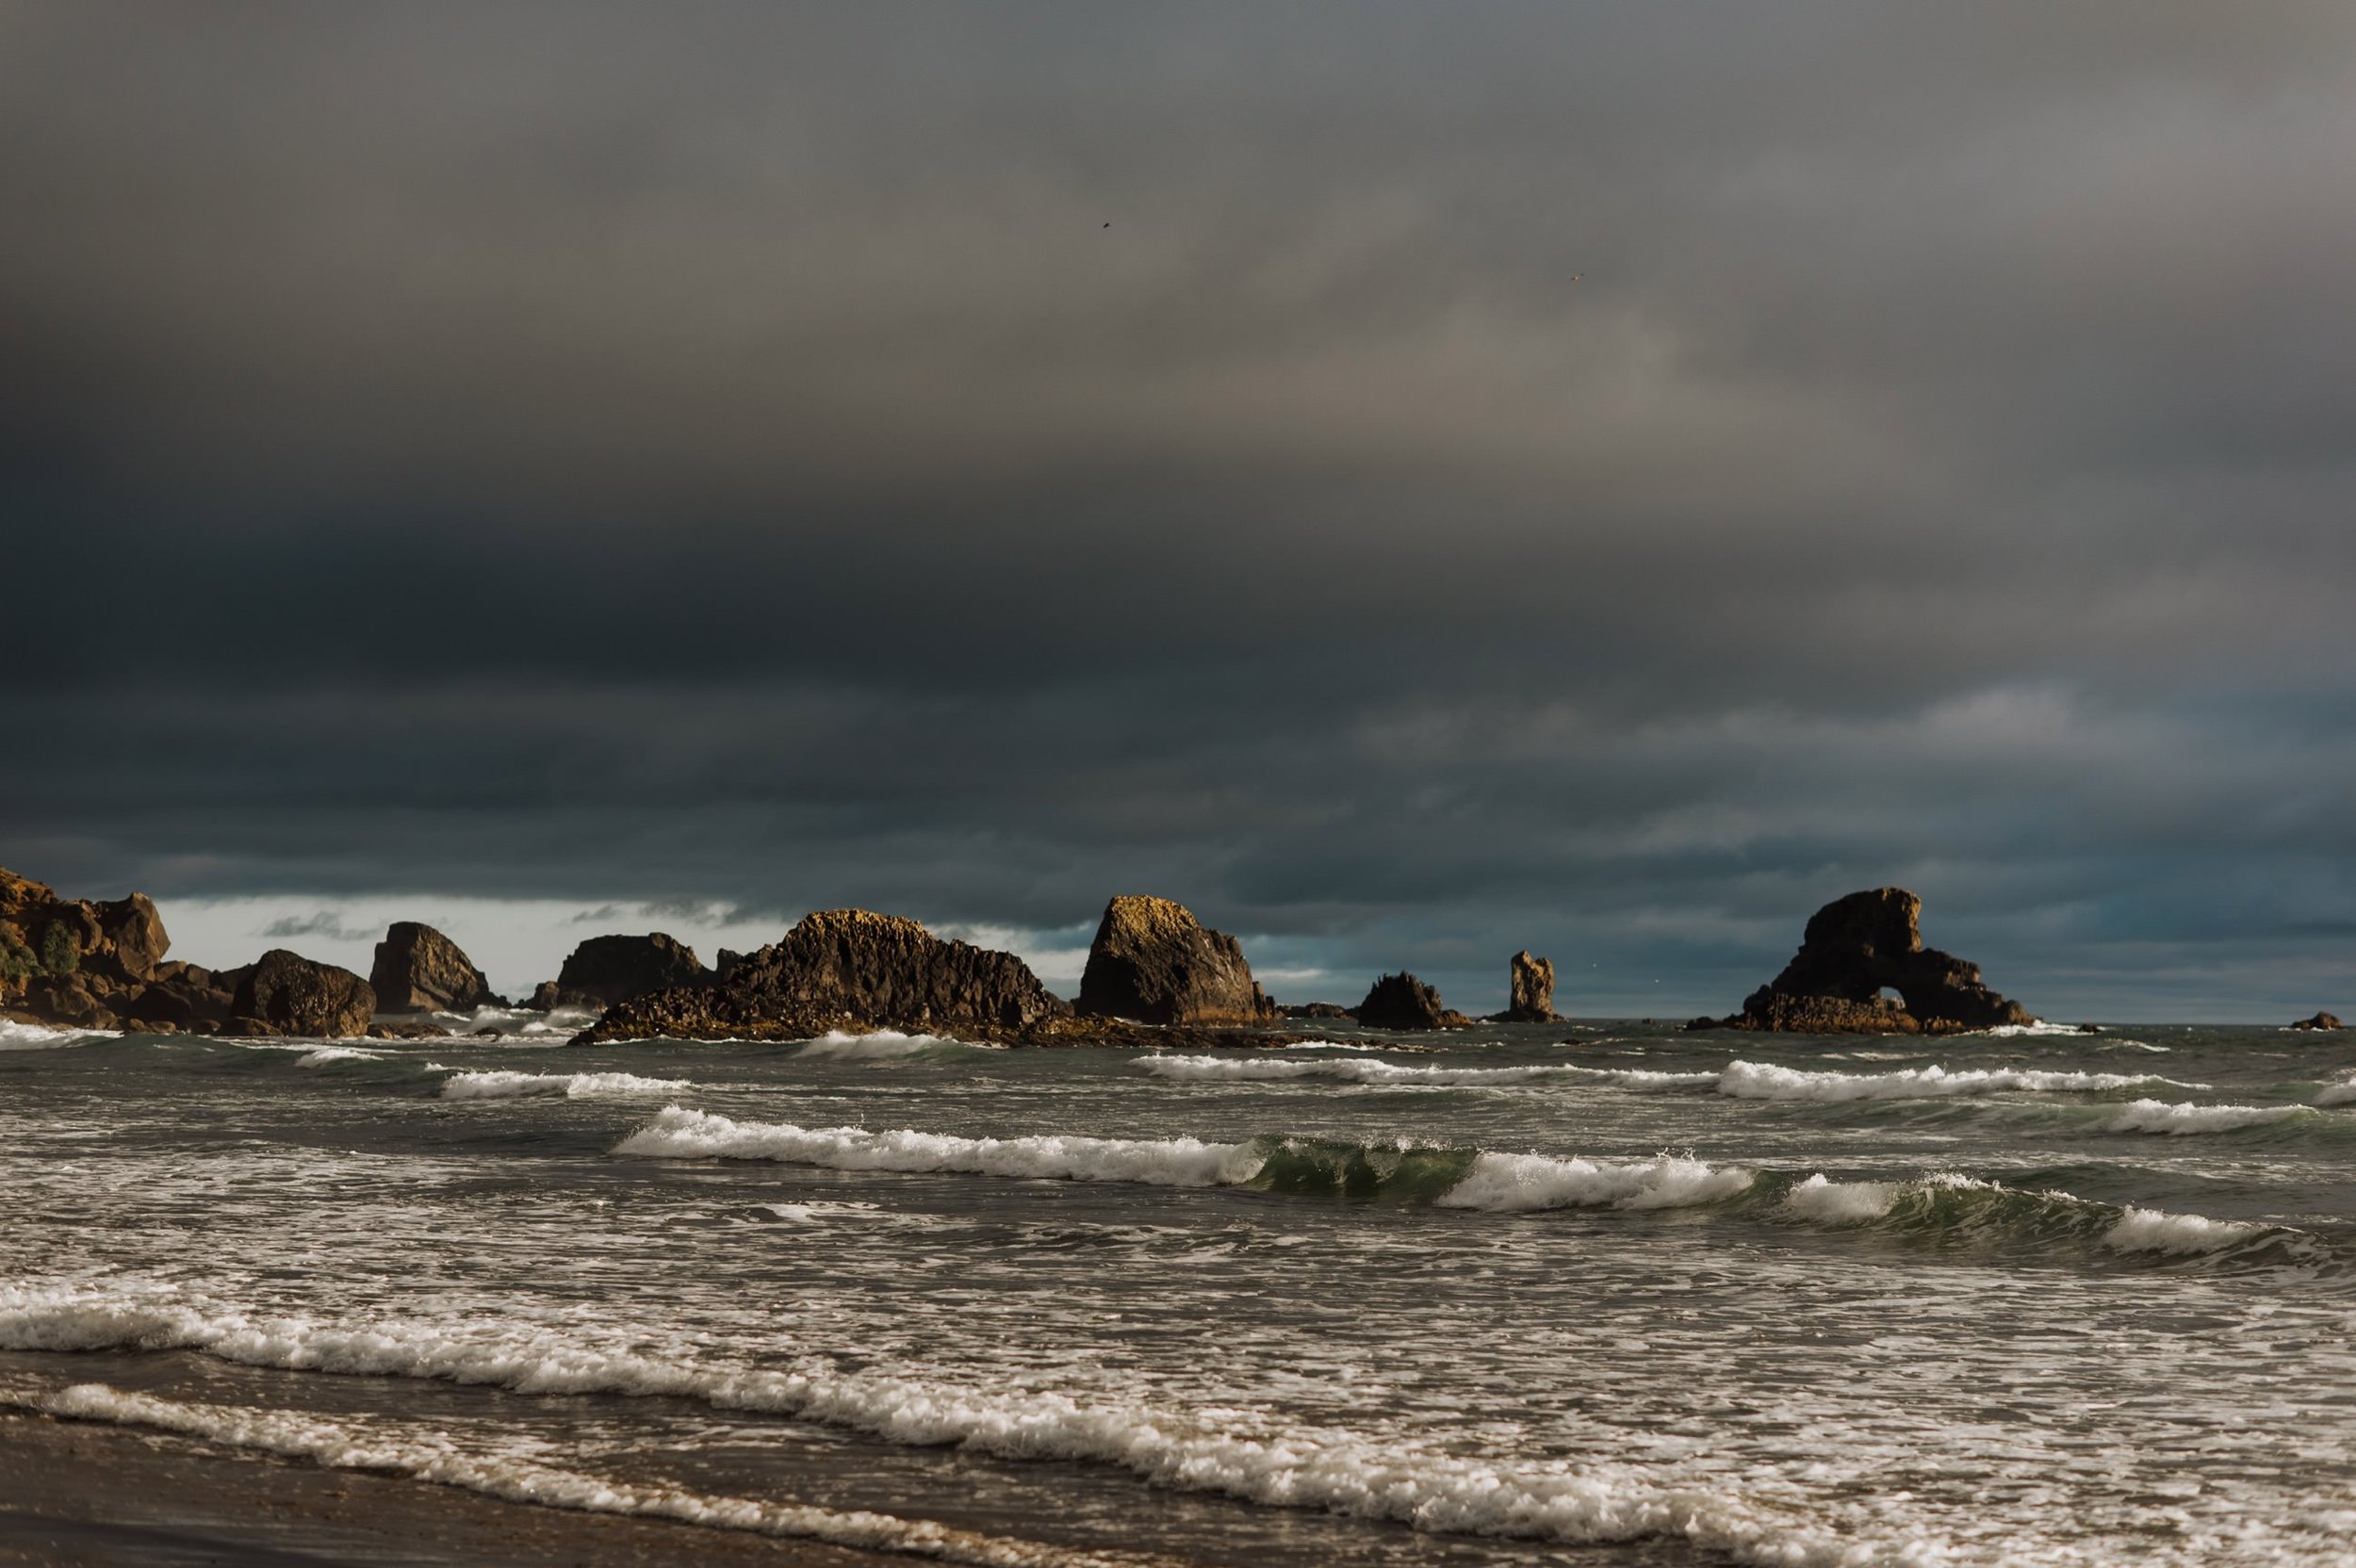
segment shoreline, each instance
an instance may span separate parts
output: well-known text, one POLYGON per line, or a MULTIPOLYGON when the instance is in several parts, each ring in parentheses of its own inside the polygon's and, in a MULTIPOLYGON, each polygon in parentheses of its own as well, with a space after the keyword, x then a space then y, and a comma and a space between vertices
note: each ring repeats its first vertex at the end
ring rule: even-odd
POLYGON ((261 1568, 376 1568, 380 1565, 510 1565, 519 1568, 633 1568, 683 1561, 723 1568, 890 1568, 918 1560, 910 1556, 648 1517, 504 1501, 457 1487, 368 1470, 333 1468, 166 1432, 10 1410, 0 1413, 0 1568, 187 1568, 192 1564, 253 1564, 261 1568))

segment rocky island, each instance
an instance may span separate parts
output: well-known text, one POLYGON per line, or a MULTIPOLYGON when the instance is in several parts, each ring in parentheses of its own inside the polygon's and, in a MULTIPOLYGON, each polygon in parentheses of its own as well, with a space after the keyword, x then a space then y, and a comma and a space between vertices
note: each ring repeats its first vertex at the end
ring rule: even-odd
POLYGON ((1903 888, 1885 888, 1854 892, 1824 906, 1808 922, 1799 951, 1777 976, 1746 998, 1742 1012, 1726 1019, 1695 1019, 1687 1028, 1829 1034, 1947 1034, 2037 1022, 2026 1009, 1983 985, 1977 966, 1923 945, 1919 926, 1922 900, 1903 888))

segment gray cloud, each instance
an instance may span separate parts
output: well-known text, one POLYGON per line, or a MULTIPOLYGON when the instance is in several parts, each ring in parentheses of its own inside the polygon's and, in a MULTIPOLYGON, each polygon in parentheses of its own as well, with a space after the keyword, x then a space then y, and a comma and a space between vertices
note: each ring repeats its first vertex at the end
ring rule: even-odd
POLYGON ((1908 880, 1947 941, 2038 1005, 2265 1007, 2347 983, 2352 848, 2328 780, 2345 776, 2356 682, 2348 276, 2356 260, 2356 21, 2331 6, 2071 8, 1305 8, 1143 13, 1051 6, 801 17, 714 5, 659 21, 618 8, 17 8, 0 30, 0 482, 27 677, 12 713, 63 765, 0 779, 6 861, 93 890, 514 893, 748 918, 864 902, 960 923, 1067 930, 1116 890, 1170 890, 1297 968, 1416 966, 1494 992, 1513 947, 1546 943, 1613 1005, 1729 1004, 1788 950, 1808 907, 1852 886, 1908 880))

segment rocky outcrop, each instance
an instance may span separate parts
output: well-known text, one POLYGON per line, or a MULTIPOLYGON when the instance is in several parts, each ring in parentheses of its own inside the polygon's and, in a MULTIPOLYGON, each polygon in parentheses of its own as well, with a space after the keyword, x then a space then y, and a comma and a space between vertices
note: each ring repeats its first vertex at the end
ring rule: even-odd
POLYGON ((222 1033, 235 1036, 357 1037, 367 1031, 377 999, 368 983, 350 971, 306 959, 286 949, 273 949, 241 972, 222 1033))
POLYGON ((2335 1031, 2345 1028, 2341 1019, 2330 1013, 2320 1011, 2311 1017, 2295 1022, 2289 1026, 2292 1030, 2304 1031, 2335 1031))
POLYGON ((884 1029, 949 1034, 998 1043, 1034 1045, 1285 1045, 1299 1037, 1198 1025, 1154 1029, 1119 1019, 1080 1019, 1015 956, 938 938, 915 921, 859 910, 833 910, 808 915, 777 943, 739 957, 722 981, 653 992, 618 1004, 578 1037, 575 1043, 628 1038, 798 1039, 839 1030, 855 1033, 884 1029))
POLYGON ((1562 1021, 1553 1006, 1554 967, 1549 959, 1534 958, 1527 950, 1517 953, 1509 963, 1510 1003, 1506 1011, 1491 1016, 1491 1021, 1546 1023, 1562 1021))
POLYGON ((1301 1004, 1280 1005, 1275 1009, 1279 1017, 1290 1019, 1333 1021, 1348 1021, 1354 1017, 1350 1009, 1338 1004, 1327 1003, 1312 1003, 1301 1004))
POLYGON ((618 1002, 583 1037, 801 1038, 843 1027, 923 1030, 1020 1030, 1070 1012, 1015 956, 938 939, 915 921, 859 910, 832 910, 807 915, 780 941, 737 958, 724 982, 676 986, 618 1002))
POLYGON ((384 939, 376 945, 368 983, 375 995, 378 1009, 388 1014, 443 1010, 467 1012, 483 1005, 504 1006, 504 1000, 492 991, 485 977, 452 940, 434 927, 409 921, 391 923, 384 939))
POLYGON ((0 1010, 68 1027, 116 1028, 123 1024, 137 997, 157 981, 171 942, 154 903, 141 892, 113 901, 63 900, 48 886, 0 869, 0 1010))
POLYGON ((1380 976, 1353 1014, 1362 1026, 1397 1031, 1425 1031, 1464 1026, 1471 1022, 1465 1016, 1445 1007, 1436 989, 1405 972, 1380 976))
POLYGON ((1185 906, 1158 896, 1124 895, 1111 899, 1095 936, 1084 972, 1076 1009, 1081 1016, 1117 1018, 1155 1024, 1259 1023, 1274 1016, 1273 1005, 1254 979, 1235 938, 1203 926, 1185 906))
POLYGON ((543 982, 528 1004, 544 1010, 558 1006, 610 1006, 642 995, 706 985, 711 977, 692 949, 663 932, 639 936, 600 936, 582 941, 565 960, 555 982, 543 982))
POLYGON ((1741 1013, 1722 1021, 1696 1020, 1693 1026, 1825 1034, 1941 1034, 2034 1022, 2031 1013, 1983 985, 1977 966, 1923 945, 1919 929, 1921 899, 1904 889, 1887 888, 1853 893, 1822 907, 1808 922, 1798 952, 1778 976, 1746 999, 1741 1013))

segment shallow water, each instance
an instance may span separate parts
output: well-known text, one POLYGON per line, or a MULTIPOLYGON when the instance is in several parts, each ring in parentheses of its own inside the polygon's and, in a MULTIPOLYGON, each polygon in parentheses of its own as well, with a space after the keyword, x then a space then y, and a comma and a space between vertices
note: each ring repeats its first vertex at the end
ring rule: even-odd
POLYGON ((2356 1044, 2274 1030, 2149 1027, 1935 1041, 1775 1039, 1622 1026, 1482 1028, 1434 1043, 1341 1030, 1333 1048, 1231 1054, 1001 1051, 899 1036, 792 1045, 562 1047, 539 1039, 292 1048, 170 1037, 0 1037, 0 1396, 517 1494, 939 1550, 956 1560, 1057 1562, 1114 1551, 1230 1563, 2347 1561, 2356 1550, 2356 1044))

